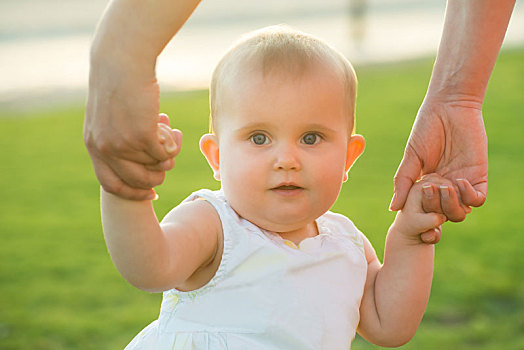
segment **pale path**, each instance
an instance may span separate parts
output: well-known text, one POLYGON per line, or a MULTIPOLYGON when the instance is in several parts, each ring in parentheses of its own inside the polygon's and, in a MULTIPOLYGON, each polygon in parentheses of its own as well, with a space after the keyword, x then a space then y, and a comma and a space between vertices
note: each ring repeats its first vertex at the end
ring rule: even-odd
MULTIPOLYGON (((444 11, 444 1, 429 0, 425 2, 410 0, 370 0, 365 23, 364 40, 359 44, 353 42, 351 34, 351 20, 348 14, 349 2, 342 0, 266 0, 262 2, 247 0, 207 0, 202 3, 188 23, 168 46, 158 61, 158 77, 164 89, 198 89, 207 87, 213 66, 234 39, 247 31, 273 24, 285 23, 323 38, 342 51, 356 65, 368 63, 395 61, 435 55, 441 33, 444 11)), ((36 0, 1 0, 0 5, 0 105, 26 101, 32 97, 45 96, 58 96, 72 92, 83 95, 87 86, 89 45, 96 22, 107 2, 100 0, 83 1, 75 0, 64 1, 36 0)), ((524 11, 518 1, 505 42, 505 46, 524 46, 524 11)))

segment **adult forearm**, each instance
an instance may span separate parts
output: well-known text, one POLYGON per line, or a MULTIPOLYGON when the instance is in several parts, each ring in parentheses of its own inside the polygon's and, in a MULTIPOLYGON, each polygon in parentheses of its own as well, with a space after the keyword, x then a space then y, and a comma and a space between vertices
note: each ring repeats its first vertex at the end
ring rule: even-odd
POLYGON ((98 72, 97 67, 111 67, 115 70, 119 68, 139 78, 150 79, 154 76, 155 63, 158 56, 171 39, 187 20, 201 0, 113 0, 107 8, 97 28, 91 49, 91 59, 92 75, 98 72))
POLYGON ((461 99, 482 105, 488 81, 500 49, 515 2, 515 0, 448 0, 444 28, 441 41, 428 92, 428 97, 457 99, 461 99))
POLYGON ((384 263, 377 275, 375 283, 375 303, 378 317, 380 321, 380 329, 384 339, 388 339, 385 344, 389 346, 398 346, 410 340, 416 332, 424 313, 429 297, 433 274, 434 252, 434 246, 422 243, 413 239, 407 238, 396 231, 393 225, 388 232, 385 250, 384 263))

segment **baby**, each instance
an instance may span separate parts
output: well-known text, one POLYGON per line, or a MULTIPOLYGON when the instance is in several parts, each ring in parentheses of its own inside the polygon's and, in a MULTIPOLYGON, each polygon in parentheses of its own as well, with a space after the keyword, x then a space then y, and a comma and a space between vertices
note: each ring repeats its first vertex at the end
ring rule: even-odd
MULTIPOLYGON (((340 53, 318 38, 283 26, 265 28, 245 36, 226 53, 214 71, 210 91, 212 133, 202 136, 200 147, 221 186, 221 191, 199 190, 175 207, 159 224, 150 201, 129 201, 102 191, 102 220, 107 245, 117 270, 134 286, 149 292, 164 292, 159 318, 138 334, 125 349, 349 349, 356 332, 369 341, 382 346, 398 346, 410 340, 421 321, 429 296, 433 270, 434 246, 422 243, 421 235, 439 229, 446 218, 440 214, 423 212, 421 189, 436 191, 436 186, 455 191, 448 181, 433 174, 413 186, 403 210, 398 213, 387 234, 384 263, 380 263, 370 242, 345 216, 330 212, 351 167, 364 150, 365 138, 353 132, 357 80, 352 66, 340 53)), ((159 136, 166 147, 180 147, 170 129, 159 123, 159 136)))

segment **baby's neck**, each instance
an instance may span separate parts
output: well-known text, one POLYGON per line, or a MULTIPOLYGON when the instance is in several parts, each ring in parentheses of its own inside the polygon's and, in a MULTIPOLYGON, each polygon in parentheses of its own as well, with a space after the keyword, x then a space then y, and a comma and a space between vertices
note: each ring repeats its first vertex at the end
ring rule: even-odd
POLYGON ((292 242, 298 246, 304 239, 317 236, 319 234, 317 225, 315 220, 313 222, 300 229, 293 231, 288 232, 278 233, 283 239, 288 240, 292 242))

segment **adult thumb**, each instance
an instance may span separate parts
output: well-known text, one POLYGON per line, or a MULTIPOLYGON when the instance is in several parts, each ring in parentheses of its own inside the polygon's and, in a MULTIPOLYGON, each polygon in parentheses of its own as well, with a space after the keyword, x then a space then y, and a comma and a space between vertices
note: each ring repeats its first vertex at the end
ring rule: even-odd
POLYGON ((392 211, 397 211, 403 208, 409 192, 412 186, 418 179, 421 173, 421 163, 418 157, 409 151, 406 151, 394 177, 394 194, 389 209, 392 211))

